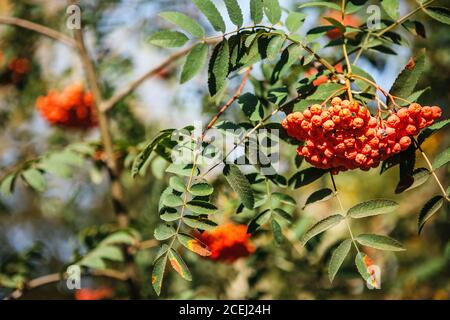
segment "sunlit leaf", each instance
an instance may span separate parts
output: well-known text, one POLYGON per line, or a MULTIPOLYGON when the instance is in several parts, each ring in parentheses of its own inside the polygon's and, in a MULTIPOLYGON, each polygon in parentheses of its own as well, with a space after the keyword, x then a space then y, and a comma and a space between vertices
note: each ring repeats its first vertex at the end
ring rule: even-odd
POLYGON ((360 243, 361 245, 366 246, 380 250, 391 251, 402 251, 406 250, 401 243, 396 240, 386 236, 373 234, 362 234, 356 237, 356 241, 360 243))
POLYGON ((352 239, 346 239, 334 250, 329 263, 328 271, 330 282, 334 282, 333 281, 336 275, 344 261, 346 257, 350 251, 352 243, 352 239))

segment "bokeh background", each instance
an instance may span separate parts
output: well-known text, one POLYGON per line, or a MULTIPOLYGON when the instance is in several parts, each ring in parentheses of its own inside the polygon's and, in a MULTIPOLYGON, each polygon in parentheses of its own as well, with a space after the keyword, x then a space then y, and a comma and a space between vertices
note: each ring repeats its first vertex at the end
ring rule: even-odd
MULTIPOLYGON (((184 282, 174 273, 168 274, 161 298, 260 299, 450 299, 450 254, 449 211, 446 206, 427 226, 421 236, 417 236, 417 216, 423 204, 440 191, 432 180, 419 188, 401 195, 393 194, 399 178, 397 168, 381 175, 377 169, 366 173, 358 171, 339 174, 337 182, 346 207, 371 198, 387 198, 396 200, 402 205, 394 214, 373 218, 353 227, 357 232, 389 234, 403 243, 409 250, 395 254, 373 251, 367 251, 383 270, 381 290, 368 290, 356 271, 351 259, 347 260, 333 285, 329 283, 326 271, 331 250, 346 233, 344 226, 326 234, 304 249, 297 240, 311 223, 337 210, 337 203, 332 201, 301 208, 312 191, 330 185, 326 178, 304 188, 288 191, 300 203, 295 212, 296 221, 289 231, 289 240, 279 247, 274 245, 270 235, 263 232, 253 238, 258 250, 251 256, 231 264, 215 263, 187 254, 186 258, 194 277, 193 283, 184 282)), ((0 196, 0 274, 18 273, 31 278, 61 270, 74 259, 74 253, 86 252, 90 240, 94 242, 112 230, 114 218, 110 200, 107 174, 91 160, 76 169, 69 180, 48 175, 46 192, 38 193, 19 183, 11 197, 0 196)), ((27 30, 0 25, 0 176, 24 161, 64 147, 73 142, 99 139, 97 130, 76 131, 64 130, 49 126, 36 110, 35 99, 51 89, 61 89, 70 84, 84 82, 79 60, 73 50, 27 30), (16 57, 29 60, 29 69, 24 75, 14 75, 7 64, 16 57)), ((169 51, 148 45, 147 38, 153 31, 169 25, 156 15, 161 11, 182 11, 205 22, 189 0, 89 0, 83 2, 83 18, 88 27, 87 39, 91 52, 97 59, 102 82, 107 91, 112 93, 165 59, 169 51)), ((177 84, 180 68, 164 70, 112 110, 113 132, 116 140, 132 147, 152 137, 161 129, 185 126, 199 120, 205 122, 216 112, 216 106, 209 101, 206 83, 206 72, 185 85, 177 84)), ((419 84, 420 88, 430 88, 419 101, 425 105, 440 105, 447 118, 450 99, 450 34, 448 26, 434 21, 422 13, 416 16, 426 27, 427 38, 423 39, 404 33, 410 44, 408 48, 395 46, 396 55, 371 54, 362 57, 358 64, 372 75, 382 87, 389 89, 396 76, 412 55, 422 48, 427 48, 428 64, 419 84)), ((161 158, 155 158, 146 177, 133 181, 127 169, 122 177, 133 218, 133 226, 140 230, 144 239, 151 239, 158 219, 157 206, 160 194, 167 184, 167 178, 163 173, 167 162, 161 158)), ((10 15, 35 21, 67 33, 65 22, 66 0, 0 0, 0 15, 10 15)), ((212 180, 218 192, 215 201, 221 212, 216 221, 232 220, 246 224, 250 215, 234 215, 236 198, 222 179, 212 180)), ((156 299, 149 280, 155 248, 137 253, 143 298, 156 299)), ((27 293, 24 298, 51 299, 73 299, 73 293, 58 285, 49 285, 27 293)), ((449 145, 448 131, 441 131, 426 142, 424 148, 432 158, 449 145)), ((110 287, 117 298, 127 294, 123 284, 112 281, 84 277, 83 287, 110 287)), ((308 17, 300 33, 320 22, 321 12, 308 8, 308 17)), ((293 161, 295 153, 293 147, 283 146, 282 157, 291 166, 290 173, 296 171, 293 161)), ((417 4, 413 1, 401 1, 401 13, 406 13, 417 4)), ((442 168, 437 174, 448 186, 450 171, 442 168)), ((280 0, 282 7, 295 8, 301 1, 280 0)), ((235 108, 229 111, 228 118, 238 120, 243 115, 235 108)), ((334 49, 326 49, 321 53, 332 58, 340 55, 334 49)), ((0 298, 11 291, 0 284, 0 298)), ((248 17, 247 1, 240 1, 248 17)), ((220 11, 225 12, 223 5, 218 5, 220 11)))

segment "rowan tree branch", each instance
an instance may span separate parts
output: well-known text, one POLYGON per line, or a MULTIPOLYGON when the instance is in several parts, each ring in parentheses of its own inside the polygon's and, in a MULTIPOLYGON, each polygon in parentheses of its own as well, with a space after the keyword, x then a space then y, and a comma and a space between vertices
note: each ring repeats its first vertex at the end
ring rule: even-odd
MULTIPOLYGON (((44 286, 61 281, 65 279, 64 275, 60 273, 53 273, 32 279, 25 283, 22 288, 14 290, 11 294, 7 296, 4 300, 16 300, 21 298, 25 293, 44 286)), ((85 275, 86 276, 101 277, 108 278, 120 281, 126 281, 129 279, 125 273, 116 270, 110 269, 104 269, 102 270, 94 270, 90 273, 85 275)))
POLYGON ((12 25, 31 30, 63 43, 72 47, 76 47, 76 42, 70 37, 60 32, 45 26, 27 20, 14 17, 6 16, 0 16, 0 24, 8 25, 12 25))
POLYGON ((156 75, 165 69, 184 56, 192 49, 193 45, 191 45, 171 55, 165 60, 157 66, 142 75, 131 83, 125 88, 121 90, 108 100, 103 103, 100 108, 101 112, 105 112, 113 107, 119 102, 135 90, 144 82, 150 78, 156 75))
POLYGON ((207 131, 212 128, 212 126, 216 123, 219 118, 233 103, 235 101, 240 97, 245 86, 249 78, 251 72, 253 68, 251 67, 247 68, 246 72, 245 72, 239 87, 238 88, 233 96, 222 106, 218 112, 211 120, 203 132, 201 136, 201 140, 203 141, 207 131))

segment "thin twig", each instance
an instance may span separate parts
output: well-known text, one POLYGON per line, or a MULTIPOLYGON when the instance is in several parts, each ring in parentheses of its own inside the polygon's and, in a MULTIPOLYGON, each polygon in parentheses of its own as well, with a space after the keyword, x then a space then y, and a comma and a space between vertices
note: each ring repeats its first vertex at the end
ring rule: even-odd
POLYGON ((191 45, 171 55, 157 66, 142 75, 131 83, 125 88, 121 90, 101 105, 100 109, 103 113, 107 111, 113 107, 119 102, 135 90, 144 82, 150 78, 156 75, 170 66, 175 62, 183 57, 192 49, 193 45, 191 45))
POLYGON ((60 32, 45 26, 23 19, 7 16, 0 16, 0 24, 8 25, 12 25, 27 29, 41 34, 53 39, 61 42, 72 47, 77 47, 76 43, 71 37, 64 34, 60 32))
POLYGON ((440 181, 430 160, 418 142, 414 137, 413 139, 414 143, 416 146, 416 147, 420 152, 422 156, 427 164, 432 175, 440 189, 444 198, 448 201, 450 201, 450 199, 445 189, 440 181))
MULTIPOLYGON (((4 299, 7 300, 16 300, 21 298, 25 293, 44 286, 61 281, 65 279, 65 275, 60 273, 54 273, 35 278, 30 280, 23 285, 23 287, 15 290, 4 299)), ((90 273, 84 276, 104 277, 120 281, 126 281, 129 279, 125 273, 115 270, 109 269, 94 270, 90 273)))
POLYGON ((396 27, 402 24, 402 23, 421 10, 425 9, 428 6, 436 0, 431 0, 423 4, 419 4, 419 7, 409 13, 396 21, 392 24, 381 31, 375 34, 376 37, 380 37, 386 33, 390 31, 396 27))
POLYGON ((223 113, 232 105, 234 101, 235 101, 240 97, 245 86, 248 80, 252 70, 252 67, 248 67, 244 75, 240 84, 240 85, 233 96, 224 104, 218 112, 211 120, 203 132, 201 136, 201 141, 203 141, 207 131, 212 128, 212 127, 223 113))
POLYGON ((354 245, 358 253, 360 252, 359 248, 357 244, 354 236, 349 222, 347 218, 346 211, 341 200, 334 177, 331 171, 330 170, 330 175, 333 186, 335 196, 338 201, 342 214, 344 217, 347 227, 349 234, 354 245))
MULTIPOLYGON (((79 53, 93 97, 93 105, 97 112, 102 144, 107 158, 106 163, 110 179, 112 200, 118 226, 121 228, 127 228, 130 224, 130 220, 127 208, 125 204, 123 188, 120 179, 121 170, 118 161, 114 153, 114 147, 112 135, 110 131, 110 123, 106 113, 99 110, 103 102, 103 98, 94 64, 89 56, 85 43, 82 28, 75 30, 74 35, 78 48, 79 53)), ((132 255, 127 251, 127 247, 122 249, 124 256, 126 273, 128 277, 128 285, 130 292, 132 298, 140 298, 139 290, 138 275, 136 266, 132 255)), ((72 3, 78 5, 79 0, 71 0, 72 3)))

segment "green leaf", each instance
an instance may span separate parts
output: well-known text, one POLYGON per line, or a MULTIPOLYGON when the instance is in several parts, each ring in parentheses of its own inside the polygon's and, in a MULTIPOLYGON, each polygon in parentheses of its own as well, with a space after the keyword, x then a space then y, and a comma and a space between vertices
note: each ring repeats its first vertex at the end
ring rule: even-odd
POLYGON ((296 202, 295 199, 290 196, 289 195, 277 192, 273 192, 272 195, 272 199, 276 201, 278 201, 282 204, 295 207, 296 206, 296 202))
POLYGON ((418 187, 422 185, 426 182, 427 182, 431 174, 431 173, 428 169, 424 168, 417 168, 419 169, 415 169, 412 175, 412 179, 413 183, 407 188, 403 191, 409 191, 418 187))
POLYGON ((212 204, 205 201, 195 200, 190 200, 186 205, 187 208, 193 212, 199 214, 213 214, 217 211, 217 207, 216 207, 212 204))
POLYGON ((181 218, 181 214, 178 210, 174 208, 165 207, 161 210, 160 211, 160 218, 164 221, 168 222, 172 222, 180 219, 181 218))
POLYGON ((337 214, 328 217, 318 222, 309 229, 303 236, 301 240, 301 242, 302 242, 304 246, 310 239, 319 234, 339 224, 344 218, 342 215, 337 214))
POLYGON ((196 37, 201 38, 205 36, 205 31, 195 20, 188 16, 182 13, 178 12, 173 12, 167 11, 169 12, 163 12, 159 14, 162 17, 172 23, 178 26, 187 32, 191 34, 196 37))
POLYGON ((324 100, 328 98, 331 95, 336 92, 343 87, 342 85, 335 83, 327 83, 320 85, 313 94, 308 97, 309 100, 324 100))
POLYGON ((123 257, 122 250, 116 246, 108 245, 101 245, 89 252, 86 256, 82 258, 78 264, 90 268, 98 269, 102 269, 106 268, 106 264, 105 264, 104 260, 116 261, 120 262, 123 261, 123 257))
POLYGON ((180 243, 188 249, 193 252, 201 256, 210 256, 211 252, 206 244, 203 243, 198 239, 187 234, 179 233, 177 236, 180 243))
POLYGON ((326 188, 316 191, 309 196, 304 206, 305 207, 308 205, 313 203, 325 201, 333 197, 333 193, 334 194, 332 190, 328 188, 326 188))
POLYGON ((173 208, 178 207, 183 205, 184 203, 182 198, 178 196, 173 194, 168 194, 170 195, 165 196, 163 202, 163 203, 165 206, 173 208))
POLYGON ((184 181, 181 177, 177 176, 172 176, 169 181, 169 183, 170 187, 179 192, 184 192, 186 191, 186 187, 184 181))
POLYGON ((264 108, 260 101, 258 97, 253 94, 248 92, 249 93, 245 93, 238 98, 238 102, 240 106, 240 107, 244 113, 248 118, 251 121, 259 121, 263 119, 264 115, 264 108))
POLYGON ((198 43, 200 44, 195 45, 190 52, 187 57, 181 74, 180 83, 182 84, 190 80, 200 72, 203 68, 206 63, 207 59, 209 46, 203 43, 198 43))
POLYGON ((282 13, 282 11, 278 0, 263 0, 264 11, 271 24, 275 25, 276 24, 280 21, 282 13))
POLYGON ((297 31, 303 24, 305 20, 306 16, 306 14, 297 12, 290 12, 287 18, 285 23, 288 30, 292 33, 297 31))
POLYGON ((162 284, 167 261, 167 255, 164 255, 157 260, 154 265, 152 273, 152 285, 157 295, 159 296, 161 292, 162 284))
POLYGON ((76 166, 82 166, 84 162, 84 157, 79 154, 75 152, 68 150, 63 150, 65 151, 54 153, 49 155, 47 160, 48 160, 54 163, 59 163, 67 165, 76 166))
POLYGON ((292 223, 292 217, 289 213, 284 210, 280 208, 277 208, 273 209, 273 213, 274 212, 276 216, 280 217, 289 223, 292 223))
POLYGON ((313 167, 311 167, 300 171, 295 174, 289 179, 288 183, 291 188, 296 189, 307 185, 317 180, 323 176, 324 174, 328 173, 328 170, 325 170, 313 167))
POLYGON ((328 269, 328 271, 330 282, 334 282, 333 281, 336 275, 344 261, 346 257, 350 251, 352 243, 352 239, 345 239, 333 252, 330 261, 328 269))
POLYGON ((377 249, 387 251, 402 251, 406 250, 401 243, 396 240, 386 236, 373 234, 362 234, 356 237, 356 241, 360 243, 361 245, 366 246, 377 249))
POLYGON ((250 222, 248 226, 248 233, 253 233, 257 230, 262 226, 266 224, 270 219, 272 214, 270 210, 268 208, 260 213, 253 219, 250 222))
POLYGON ((418 137, 418 142, 420 146, 427 138, 428 138, 441 129, 445 127, 449 124, 450 124, 450 119, 445 119, 447 120, 440 121, 435 123, 429 127, 424 129, 420 134, 418 137))
POLYGON ((276 244, 280 245, 283 241, 284 240, 281 227, 277 221, 273 219, 271 223, 272 230, 276 244))
POLYGON ((216 223, 210 220, 205 217, 201 216, 186 215, 182 217, 185 224, 192 228, 196 228, 202 230, 209 230, 214 229, 217 225, 216 223))
POLYGON ((357 269, 364 281, 368 281, 371 277, 371 276, 368 270, 368 267, 365 262, 368 257, 365 253, 359 252, 358 252, 355 258, 355 263, 357 267, 357 269))
POLYGON ((429 16, 438 21, 442 23, 444 23, 450 25, 450 9, 443 7, 432 6, 428 7, 424 10, 429 16))
POLYGON ((285 40, 285 37, 281 35, 274 35, 269 42, 266 53, 267 53, 267 58, 270 60, 274 60, 280 53, 280 52, 285 40))
POLYGON ((171 248, 172 249, 169 249, 168 255, 169 261, 174 270, 183 278, 188 281, 192 281, 192 276, 186 264, 179 254, 178 253, 178 252, 171 248))
POLYGON ((433 163, 433 168, 436 170, 447 164, 449 161, 450 163, 450 148, 448 149, 447 149, 438 155, 435 159, 433 163))
POLYGON ((67 165, 66 164, 51 160, 52 159, 43 159, 37 166, 37 167, 45 172, 61 177, 65 178, 69 178, 70 177, 72 172, 71 168, 67 165))
MULTIPOLYGON (((281 55, 280 59, 274 68, 271 80, 272 83, 276 83, 283 74, 291 69, 292 65, 299 60, 302 52, 302 48, 296 43, 292 43, 284 49, 281 55)), ((278 103, 271 101, 278 105, 280 104, 278 103)))
POLYGON ((136 237, 129 232, 123 231, 119 231, 111 234, 101 241, 101 245, 108 245, 119 244, 134 245, 139 240, 136 237))
MULTIPOLYGON (((366 82, 362 80, 358 79, 356 79, 354 83, 357 85, 360 90, 369 93, 371 93, 375 94, 376 92, 376 88, 375 88, 366 82)), ((352 65, 352 72, 357 75, 361 76, 374 82, 375 83, 376 82, 372 76, 367 72, 363 69, 358 67, 359 66, 352 65)))
POLYGON ((419 56, 415 58, 415 64, 408 64, 398 76, 395 81, 389 93, 394 96, 401 97, 406 97, 410 96, 413 92, 422 73, 423 73, 425 66, 425 55, 423 51, 419 56))
POLYGON ((363 8, 365 7, 367 0, 350 0, 352 1, 347 1, 345 9, 345 13, 348 14, 352 14, 357 12, 363 8))
POLYGON ((235 24, 239 29, 243 24, 243 16, 242 11, 237 0, 224 0, 230 19, 234 25, 235 24))
POLYGON ((418 221, 418 226, 419 234, 420 234, 425 224, 435 213, 441 209, 444 203, 444 197, 442 196, 435 196, 427 202, 423 208, 421 210, 418 221))
POLYGON ((257 24, 261 23, 264 14, 263 13, 263 0, 250 0, 250 10, 251 18, 255 24, 257 24))
POLYGON ((242 174, 238 166, 231 164, 226 164, 223 170, 223 173, 226 179, 232 188, 239 196, 244 206, 248 209, 253 209, 255 202, 253 191, 249 182, 246 176, 242 174))
POLYGON ((154 233, 154 235, 155 239, 161 241, 166 240, 172 237, 176 234, 176 230, 170 225, 166 224, 160 224, 155 228, 154 233))
POLYGON ((337 4, 324 1, 308 1, 308 2, 303 4, 299 6, 299 8, 312 7, 327 7, 327 8, 340 11, 341 9, 342 8, 338 5, 337 4))
POLYGON ((174 131, 174 129, 167 129, 162 131, 149 143, 147 145, 136 157, 133 162, 131 173, 133 178, 138 174, 140 173, 141 169, 142 169, 149 158, 151 154, 156 147, 162 140, 171 136, 174 131))
POLYGON ((362 218, 377 215, 389 213, 398 209, 399 205, 395 202, 391 200, 381 199, 377 199, 375 200, 371 200, 366 202, 360 203, 353 207, 348 210, 347 215, 353 218, 362 218))
POLYGON ((156 46, 169 48, 180 47, 187 43, 189 39, 186 35, 180 32, 176 31, 164 30, 163 30, 155 32, 153 35, 150 36, 149 41, 152 44, 156 46))
POLYGON ((399 17, 399 1, 397 0, 382 0, 381 5, 390 18, 397 20, 399 17))
POLYGON ((42 193, 45 189, 45 180, 43 175, 39 170, 32 168, 25 170, 22 174, 23 179, 27 182, 28 185, 34 189, 42 193))
POLYGON ((16 174, 14 173, 7 175, 1 182, 0 187, 0 193, 4 195, 5 196, 10 196, 14 189, 14 185, 16 177, 16 174))
POLYGON ((226 83, 226 81, 229 71, 230 52, 228 39, 224 39, 224 40, 215 46, 209 65, 208 76, 208 83, 209 91, 211 96, 215 96, 218 92, 222 90, 226 83))
POLYGON ((209 0, 192 0, 195 6, 204 14, 211 24, 216 31, 224 33, 226 30, 226 26, 224 21, 220 13, 217 9, 213 2, 209 0))
POLYGON ((195 196, 207 196, 213 193, 214 190, 212 186, 207 183, 198 183, 193 185, 192 185, 190 189, 189 190, 190 193, 195 196))
POLYGON ((195 176, 199 174, 200 172, 198 168, 197 167, 193 170, 193 166, 192 164, 182 164, 172 163, 166 170, 166 172, 172 173, 178 175, 188 177, 190 177, 193 171, 194 171, 194 177, 195 176))

